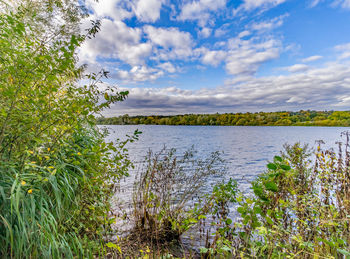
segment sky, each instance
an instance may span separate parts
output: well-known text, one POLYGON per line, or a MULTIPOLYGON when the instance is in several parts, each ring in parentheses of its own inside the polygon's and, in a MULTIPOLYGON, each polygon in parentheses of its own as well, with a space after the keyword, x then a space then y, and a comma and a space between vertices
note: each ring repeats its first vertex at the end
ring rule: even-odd
POLYGON ((134 115, 163 115, 197 113, 220 113, 241 112, 314 110, 350 110, 350 0, 98 0, 85 0, 91 16, 83 23, 83 27, 88 27, 91 20, 101 20, 101 29, 95 38, 85 42, 79 51, 79 59, 81 63, 88 64, 89 71, 108 70, 110 77, 102 84, 117 86, 119 90, 129 90, 129 95, 126 101, 115 104, 102 115, 107 117, 125 114, 134 115))

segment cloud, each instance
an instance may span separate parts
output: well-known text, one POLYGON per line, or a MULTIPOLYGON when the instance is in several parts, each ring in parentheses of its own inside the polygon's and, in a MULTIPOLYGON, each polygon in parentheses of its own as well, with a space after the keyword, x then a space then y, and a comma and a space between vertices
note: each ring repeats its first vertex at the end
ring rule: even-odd
POLYGON ((238 36, 238 38, 243 38, 247 36, 251 35, 251 32, 247 30, 240 32, 238 36))
POLYGON ((125 82, 138 82, 149 81, 153 81, 160 77, 164 75, 164 72, 161 70, 153 68, 150 68, 146 66, 134 66, 130 71, 124 70, 117 70, 114 76, 117 79, 123 80, 125 82))
POLYGON ((138 0, 135 6, 134 7, 134 11, 138 19, 139 20, 143 22, 153 22, 157 21, 160 17, 160 10, 164 0, 138 0))
POLYGON ((278 58, 280 53, 282 49, 280 41, 272 38, 264 40, 262 40, 259 38, 253 38, 245 40, 238 38, 234 38, 228 41, 228 49, 225 68, 227 72, 232 75, 253 75, 257 71, 261 64, 270 60, 278 58))
POLYGON ((284 19, 289 16, 289 14, 285 14, 274 18, 267 21, 260 22, 258 23, 254 23, 250 26, 252 30, 258 31, 261 32, 270 31, 283 25, 284 19))
POLYGON ((236 15, 243 11, 252 11, 259 8, 260 9, 263 11, 274 7, 283 3, 287 1, 288 0, 244 0, 242 4, 237 8, 233 10, 233 15, 236 15))
POLYGON ((161 47, 156 54, 156 58, 163 60, 176 59, 185 59, 189 57, 193 54, 192 47, 194 44, 192 40, 192 37, 190 33, 181 31, 177 28, 172 27, 170 28, 157 28, 149 25, 144 27, 144 30, 147 35, 148 39, 155 45, 161 47))
POLYGON ((309 6, 312 8, 316 6, 321 2, 324 0, 312 0, 309 6))
POLYGON ((202 50, 201 48, 202 57, 201 61, 203 62, 201 63, 208 65, 217 66, 227 57, 227 53, 225 51, 217 50, 212 51, 204 48, 202 50))
POLYGON ((323 58, 322 56, 316 55, 314 56, 312 56, 302 59, 302 63, 303 62, 307 63, 305 62, 311 62, 319 60, 323 58))
POLYGON ((304 64, 297 64, 287 67, 283 68, 283 69, 288 71, 292 73, 303 72, 309 69, 309 66, 308 66, 304 64))
POLYGON ((229 23, 226 23, 222 25, 217 29, 216 30, 215 29, 214 36, 219 38, 220 37, 224 36, 224 35, 229 33, 230 25, 229 23))
POLYGON ((128 18, 134 17, 134 13, 132 9, 132 4, 130 1, 126 0, 105 0, 97 2, 98 1, 92 0, 86 0, 86 5, 97 17, 104 18, 109 17, 113 19, 114 20, 122 20, 128 18))
POLYGON ((335 46, 335 50, 339 53, 339 57, 337 58, 341 59, 345 59, 350 58, 350 43, 348 43, 344 44, 335 46))
POLYGON ((212 31, 212 29, 207 27, 204 27, 200 29, 199 28, 198 35, 203 38, 207 38, 211 35, 212 31))
POLYGON ((246 10, 250 10, 262 7, 274 7, 285 2, 286 0, 244 0, 244 4, 243 5, 246 10))
POLYGON ((136 16, 139 21, 144 22, 153 22, 157 21, 160 17, 160 13, 162 5, 164 4, 165 0, 109 0, 103 0, 98 2, 94 0, 86 0, 86 4, 89 9, 93 11, 96 16, 105 18, 108 17, 114 20, 122 21, 122 20, 136 16))
POLYGON ((236 112, 261 110, 268 111, 287 110, 316 109, 321 110, 326 109, 348 109, 350 105, 349 90, 350 92, 350 63, 339 64, 339 63, 325 63, 322 67, 315 68, 311 68, 304 73, 291 74, 282 76, 273 76, 257 78, 251 77, 247 77, 243 80, 237 81, 228 81, 225 86, 218 87, 213 89, 205 88, 198 90, 184 90, 173 87, 159 89, 153 88, 130 88, 130 94, 128 99, 124 102, 116 104, 113 108, 104 115, 109 116, 113 116, 126 113, 135 115, 138 114, 169 114, 192 113, 236 112))
POLYGON ((131 28, 121 21, 112 21, 108 19, 103 19, 102 22, 101 31, 96 36, 96 37, 88 41, 84 42, 80 50, 80 57, 84 60, 90 62, 98 57, 103 58, 116 58, 132 66, 144 64, 146 58, 150 56, 152 49, 152 45, 148 42, 141 42, 141 37, 142 31, 138 28, 131 28))
POLYGON ((164 62, 166 63, 162 63, 157 66, 164 70, 170 73, 174 73, 178 70, 173 66, 173 64, 169 62, 164 62))
POLYGON ((336 0, 333 2, 333 6, 337 7, 340 6, 341 8, 350 9, 350 0, 336 0))
MULTIPOLYGON (((334 7, 340 7, 346 9, 350 9, 350 0, 334 0, 331 2, 331 6, 334 7)), ((324 0, 312 0, 310 4, 311 9, 312 8, 315 7, 321 3, 322 2, 324 2, 324 0)))
POLYGON ((218 10, 225 7, 226 5, 226 0, 199 0, 197 1, 192 1, 187 3, 182 6, 181 11, 177 18, 177 19, 181 21, 192 20, 196 20, 200 22, 201 26, 203 26, 207 23, 209 18, 210 18, 210 13, 218 10))

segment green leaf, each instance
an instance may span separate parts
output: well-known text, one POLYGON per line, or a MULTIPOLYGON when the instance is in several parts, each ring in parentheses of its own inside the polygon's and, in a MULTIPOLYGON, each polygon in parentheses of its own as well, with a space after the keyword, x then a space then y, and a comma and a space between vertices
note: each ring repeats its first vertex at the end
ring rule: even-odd
POLYGON ((277 169, 277 165, 273 163, 269 163, 268 165, 267 163, 267 168, 272 170, 276 170, 277 169))
POLYGON ((253 190, 255 194, 259 197, 263 195, 263 189, 259 186, 254 186, 254 189, 253 190))
POLYGON ((246 213, 246 209, 243 207, 238 207, 237 209, 237 213, 238 211, 241 215, 242 214, 246 213))
POLYGON ((250 220, 250 216, 248 215, 244 217, 243 222, 244 225, 248 224, 248 223, 250 220))
POLYGON ((232 224, 232 219, 228 218, 227 220, 226 218, 226 224, 228 225, 232 224))
POLYGON ((106 244, 107 247, 117 249, 118 247, 116 244, 109 242, 106 244))
POLYGON ((261 207, 255 206, 254 209, 254 213, 257 214, 261 214, 262 212, 262 211, 261 207))
POLYGON ((274 159, 274 161, 282 162, 282 158, 279 156, 275 156, 274 159))
POLYGON ((291 170, 291 167, 288 165, 280 165, 280 166, 283 170, 287 171, 291 170))
POLYGON ((271 191, 276 192, 278 191, 278 187, 277 184, 271 181, 264 183, 266 189, 271 191))
POLYGON ((273 220, 269 217, 266 217, 266 220, 268 224, 273 225, 274 224, 273 220))
POLYGON ((337 249, 337 251, 345 256, 346 256, 347 259, 349 259, 350 257, 350 252, 343 249, 337 249))
POLYGON ((208 249, 204 247, 201 247, 200 249, 200 253, 203 254, 207 253, 208 251, 208 249))

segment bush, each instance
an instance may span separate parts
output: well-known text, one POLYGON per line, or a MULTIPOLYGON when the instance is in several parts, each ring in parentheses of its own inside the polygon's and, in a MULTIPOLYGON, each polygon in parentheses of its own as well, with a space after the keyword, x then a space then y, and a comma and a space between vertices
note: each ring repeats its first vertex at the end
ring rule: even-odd
POLYGON ((77 67, 76 50, 84 40, 94 35, 98 30, 98 22, 84 35, 78 34, 73 28, 84 14, 75 1, 24 1, 11 7, 1 1, 0 26, 0 189, 0 258, 56 258, 91 257, 105 252, 103 241, 107 236, 112 220, 109 215, 110 207, 109 198, 113 191, 114 184, 121 176, 126 175, 131 164, 126 154, 125 144, 136 139, 138 132, 123 143, 105 143, 103 136, 95 126, 95 115, 114 102, 126 99, 127 92, 118 93, 111 87, 102 92, 98 87, 101 78, 107 74, 103 72, 86 76, 91 82, 86 85, 77 84, 83 77, 84 67, 77 67), (62 25, 57 24, 56 15, 69 20, 62 25))
MULTIPOLYGON (((349 171, 350 160, 349 145, 349 133, 343 133, 346 137, 345 150, 340 142, 338 154, 333 149, 322 150, 320 142, 316 152, 314 161, 310 159, 311 153, 307 146, 302 147, 299 142, 293 145, 285 145, 285 150, 281 156, 275 156, 273 162, 267 164, 268 170, 257 178, 252 184, 252 195, 246 195, 240 194, 236 199, 238 204, 237 211, 240 216, 233 226, 217 232, 215 242, 209 247, 201 250, 209 256, 217 254, 239 257, 278 258, 287 258, 291 257, 306 258, 322 257, 333 258, 341 258, 350 256, 350 231, 349 220, 350 216, 349 195, 350 182, 349 171)), ((224 213, 223 216, 218 215, 222 222, 228 219, 224 213)))

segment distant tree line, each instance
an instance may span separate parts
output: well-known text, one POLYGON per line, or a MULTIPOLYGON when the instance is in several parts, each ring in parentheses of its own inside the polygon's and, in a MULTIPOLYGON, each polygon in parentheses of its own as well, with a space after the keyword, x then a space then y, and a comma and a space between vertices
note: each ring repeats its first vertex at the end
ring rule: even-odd
POLYGON ((205 125, 228 126, 346 126, 350 126, 350 111, 323 111, 301 110, 297 112, 280 111, 282 112, 231 113, 219 114, 190 114, 166 116, 159 115, 145 116, 133 116, 125 115, 117 117, 101 117, 97 119, 98 124, 103 125, 135 125, 139 124, 158 125, 205 125))

